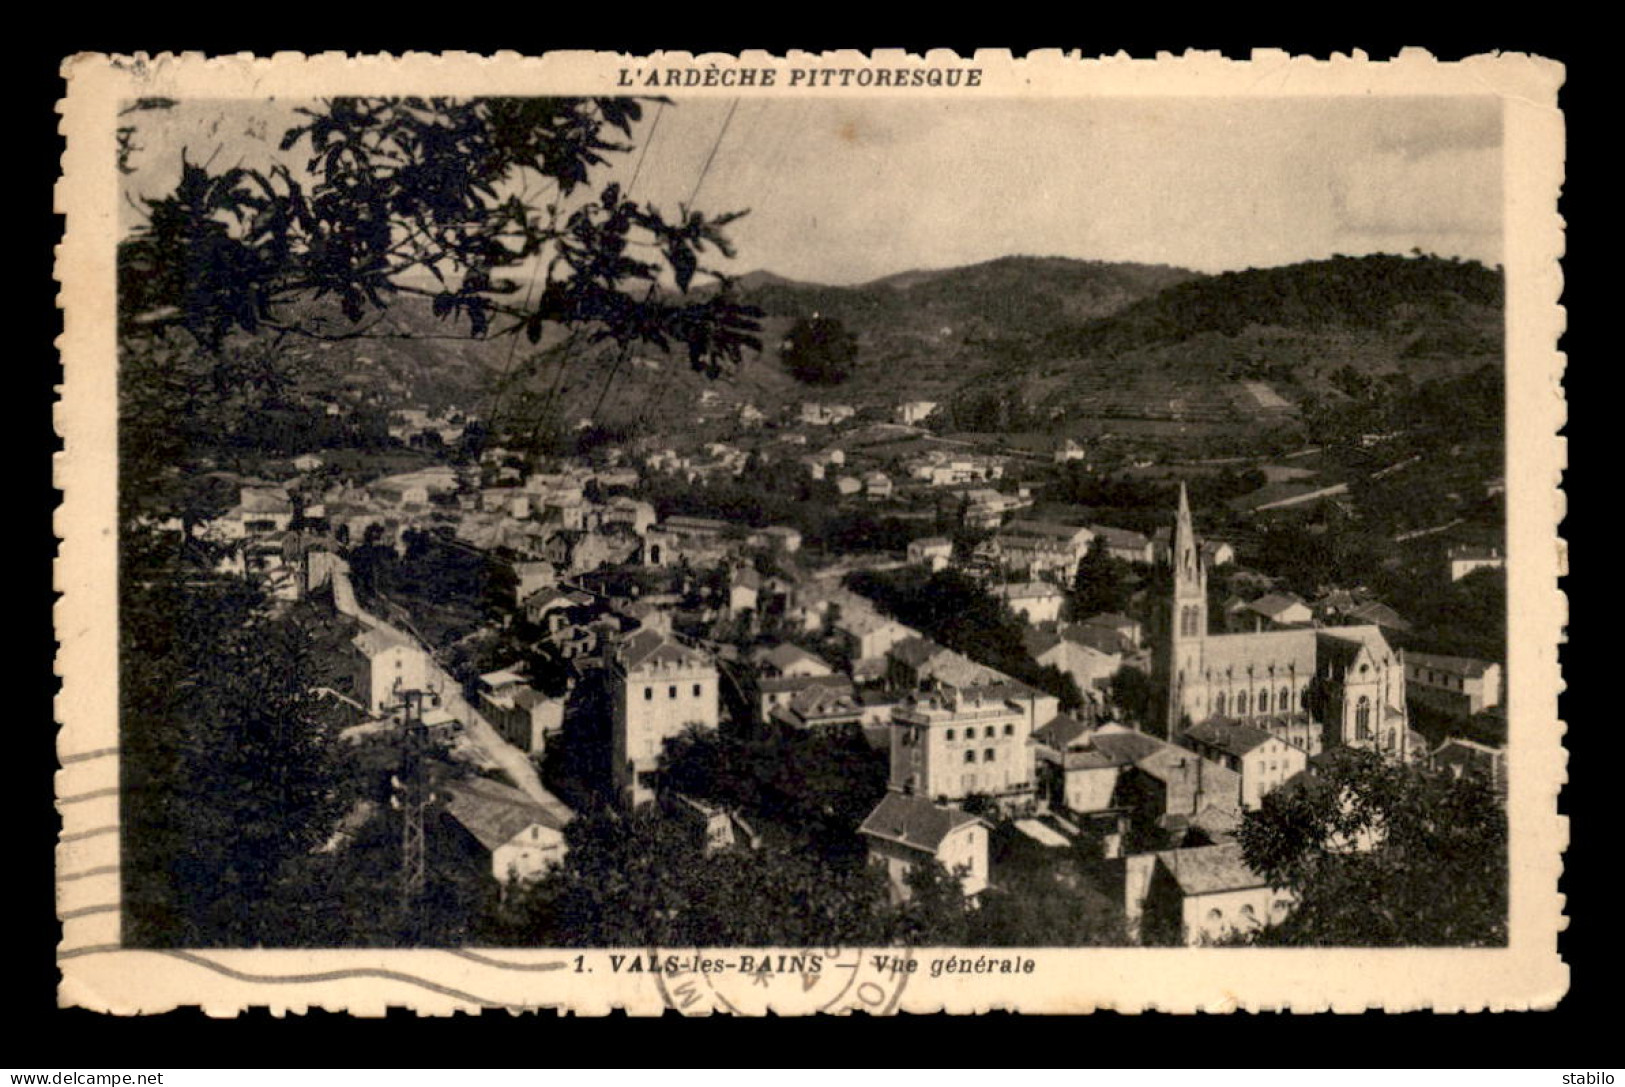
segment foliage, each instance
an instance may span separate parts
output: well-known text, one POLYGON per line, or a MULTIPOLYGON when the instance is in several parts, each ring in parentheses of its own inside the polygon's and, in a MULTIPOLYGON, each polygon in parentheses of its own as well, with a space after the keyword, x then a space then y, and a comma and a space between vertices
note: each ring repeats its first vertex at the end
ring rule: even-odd
POLYGON ((1123 666, 1110 679, 1110 696, 1112 702, 1127 721, 1140 726, 1149 725, 1155 701, 1155 692, 1150 678, 1144 670, 1130 666, 1123 666))
POLYGON ((815 494, 804 474, 796 470, 794 463, 781 460, 763 465, 736 478, 709 478, 691 484, 674 477, 645 478, 637 494, 652 503, 662 518, 674 515, 713 517, 748 526, 783 525, 796 528, 803 534, 805 548, 845 552, 868 551, 903 551, 919 531, 917 523, 860 510, 840 510, 832 502, 814 501, 815 494))
POLYGON ((887 924, 884 883, 879 872, 863 863, 833 865, 803 850, 775 847, 705 852, 695 825, 649 810, 626 816, 607 809, 579 816, 565 831, 569 852, 562 866, 534 884, 510 888, 508 898, 492 920, 491 936, 500 942, 543 946, 664 947, 877 945, 886 942, 887 924))
MULTIPOLYGON (((1383 328, 1426 299, 1448 309, 1468 305, 1499 309, 1504 296, 1502 275, 1475 262, 1377 255, 1357 258, 1341 257, 1275 268, 1250 269, 1182 282, 1080 328, 1057 332, 1046 338, 1045 348, 1052 353, 1080 355, 1119 353, 1146 345, 1188 339, 1208 332, 1234 336, 1250 326, 1383 328)), ((1496 344, 1477 341, 1478 350, 1495 350, 1496 344)))
POLYGON ((477 939, 476 922, 494 906, 495 889, 488 877, 489 857, 452 830, 451 820, 432 805, 426 813, 424 893, 408 905, 401 896, 402 815, 397 808, 378 802, 338 848, 295 856, 285 863, 264 907, 271 920, 261 940, 268 946, 307 947, 359 946, 408 947, 456 947, 477 939))
POLYGON ((1508 897, 1507 829, 1505 809, 1488 784, 1471 777, 1459 779, 1388 762, 1368 751, 1341 748, 1298 785, 1277 789, 1266 796, 1260 809, 1246 814, 1239 837, 1248 863, 1276 886, 1292 889, 1298 902, 1286 921, 1257 935, 1258 942, 1298 946, 1498 946, 1506 942, 1508 897))
POLYGON ((994 828, 990 844, 995 880, 980 897, 970 921, 970 941, 977 945, 1010 947, 1061 946, 1111 946, 1124 944, 1125 931, 1119 903, 1096 887, 1105 876, 1116 886, 1116 876, 1089 870, 1088 849, 1080 842, 1069 852, 1042 846, 1007 825, 994 828))
POLYGON ((914 567, 890 572, 859 571, 848 578, 849 588, 875 601, 879 609, 955 651, 1058 698, 1064 711, 1080 708, 1084 700, 1074 678, 1053 666, 1040 666, 1028 653, 1024 644, 1026 625, 1002 601, 985 591, 977 581, 952 569, 927 574, 914 567))
POLYGON ((809 318, 798 319, 788 331, 781 347, 781 358, 792 375, 804 383, 815 385, 839 385, 851 376, 858 352, 857 338, 836 318, 815 315, 809 318))
POLYGON ((743 212, 708 217, 683 205, 671 219, 609 184, 587 201, 575 199, 594 171, 625 151, 643 104, 627 98, 406 98, 336 98, 300 112, 307 120, 285 133, 279 148, 288 158, 266 171, 239 166, 217 172, 187 160, 174 192, 145 202, 149 221, 120 247, 120 317, 126 334, 174 324, 214 348, 235 330, 312 331, 287 321, 287 304, 307 298, 332 298, 348 323, 359 324, 400 295, 426 296, 440 319, 466 321, 471 336, 523 334, 536 345, 550 323, 589 329, 588 341, 686 347, 694 369, 713 375, 739 362, 743 347, 760 349, 754 312, 724 290, 700 299, 685 296, 708 251, 734 255, 723 229, 743 212), (539 290, 524 294, 513 273, 535 261, 546 271, 539 290), (684 298, 662 298, 658 287, 667 274, 684 298), (552 195, 545 201, 520 197, 533 188, 552 195), (632 254, 645 245, 659 254, 653 261, 632 254), (438 288, 422 286, 424 274, 435 278, 438 288))
POLYGON ((143 946, 241 946, 265 939, 269 931, 263 903, 284 862, 310 851, 330 832, 338 799, 328 736, 308 694, 311 670, 306 639, 295 626, 272 618, 252 583, 217 579, 175 563, 166 549, 145 547, 142 533, 126 544, 120 603, 121 799, 126 852, 123 865, 126 941, 143 946))
POLYGON ((1074 619, 1082 619, 1101 614, 1122 612, 1127 608, 1132 590, 1130 583, 1131 570, 1130 564, 1111 555, 1103 539, 1095 539, 1078 565, 1074 578, 1072 604, 1074 619))
POLYGON ((1504 367, 1490 363, 1458 375, 1417 383, 1404 370, 1373 377, 1346 365, 1332 375, 1332 386, 1342 395, 1312 398, 1305 401, 1305 430, 1312 441, 1327 446, 1357 446, 1362 435, 1412 429, 1422 450, 1435 450, 1459 442, 1499 444, 1504 434, 1505 404, 1504 367))
POLYGON ((662 765, 662 783, 667 789, 743 812, 747 818, 764 820, 830 857, 855 857, 863 851, 855 830, 885 793, 888 768, 884 753, 874 751, 859 729, 798 731, 768 726, 759 735, 741 736, 715 731, 691 730, 667 744, 662 765))

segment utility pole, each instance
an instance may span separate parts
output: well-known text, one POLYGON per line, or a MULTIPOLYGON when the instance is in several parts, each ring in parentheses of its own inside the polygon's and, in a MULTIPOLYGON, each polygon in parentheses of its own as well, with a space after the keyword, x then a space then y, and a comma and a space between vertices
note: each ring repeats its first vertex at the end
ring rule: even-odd
POLYGON ((428 801, 428 790, 424 775, 423 747, 426 739, 422 705, 424 692, 417 690, 401 691, 402 701, 400 705, 402 753, 399 779, 401 783, 402 839, 401 897, 403 916, 410 917, 425 885, 426 872, 424 816, 428 801))

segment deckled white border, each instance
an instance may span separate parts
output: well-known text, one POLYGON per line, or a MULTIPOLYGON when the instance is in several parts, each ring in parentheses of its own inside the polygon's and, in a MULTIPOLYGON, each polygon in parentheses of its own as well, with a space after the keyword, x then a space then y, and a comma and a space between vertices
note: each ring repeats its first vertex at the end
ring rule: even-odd
MULTIPOLYGON (((1240 62, 1216 54, 1092 59, 1050 50, 1015 61, 1007 51, 983 50, 968 60, 945 50, 926 53, 924 62, 981 67, 980 89, 818 88, 683 88, 685 97, 752 95, 1205 96, 1494 94, 1505 101, 1509 597, 1514 620, 1509 655, 1511 866, 1510 946, 1495 950, 1037 950, 1035 975, 913 976, 881 1009, 920 1012, 1147 1010, 1497 1010, 1550 1007, 1567 991, 1568 968, 1557 956, 1556 935, 1565 922, 1557 884, 1568 827, 1555 809, 1566 761, 1557 717, 1558 647, 1567 605, 1555 586, 1566 561, 1561 539, 1564 400, 1560 352, 1563 233, 1555 204, 1564 173, 1564 125, 1555 103, 1563 69, 1542 59, 1503 54, 1441 64, 1417 49, 1377 63, 1358 54, 1322 61, 1263 50, 1240 62)), ((616 69, 638 63, 847 67, 916 65, 923 58, 896 51, 774 55, 747 51, 739 56, 672 53, 643 58, 591 53, 379 56, 75 57, 63 65, 70 91, 59 107, 67 146, 55 204, 68 220, 56 267, 65 319, 61 347, 66 375, 55 423, 66 447, 56 458, 56 479, 65 496, 54 521, 61 543, 56 569, 60 733, 57 794, 64 825, 58 848, 60 1003, 120 1013, 155 1012, 195 1004, 218 1016, 261 1005, 279 1012, 317 1007, 371 1016, 397 1005, 435 1016, 482 1006, 565 1007, 579 1014, 659 1014, 666 999, 647 976, 574 973, 563 965, 573 952, 319 951, 148 952, 118 950, 116 526, 114 250, 117 220, 114 136, 118 103, 136 97, 311 97, 334 94, 614 94, 616 69)), ((786 987, 766 997, 781 1014, 812 1012, 786 987)), ((708 997, 689 1010, 722 1007, 708 997)))

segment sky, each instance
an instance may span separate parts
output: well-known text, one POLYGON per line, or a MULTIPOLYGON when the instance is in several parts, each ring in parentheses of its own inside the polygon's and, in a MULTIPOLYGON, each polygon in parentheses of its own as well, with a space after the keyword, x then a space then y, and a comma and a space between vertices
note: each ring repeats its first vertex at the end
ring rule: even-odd
MULTIPOLYGON (((1502 127, 1499 101, 1489 98, 1146 98, 1032 99, 790 98, 683 99, 650 108, 634 132, 635 148, 595 179, 631 184, 633 196, 671 212, 698 190, 697 206, 710 213, 750 209, 728 232, 740 252, 723 269, 735 274, 762 269, 797 280, 848 285, 911 269, 951 267, 1015 254, 1168 264, 1206 272, 1278 265, 1342 254, 1421 251, 1497 264, 1502 260, 1502 127)), ((128 190, 151 195, 173 181, 183 144, 191 158, 264 165, 294 114, 286 103, 186 102, 174 109, 142 114, 128 190)))

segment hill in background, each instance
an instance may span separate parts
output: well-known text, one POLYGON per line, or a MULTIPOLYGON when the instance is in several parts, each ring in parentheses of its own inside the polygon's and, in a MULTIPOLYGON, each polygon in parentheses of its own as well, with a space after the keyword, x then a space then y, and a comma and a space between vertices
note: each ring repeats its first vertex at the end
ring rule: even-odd
POLYGON ((772 412, 803 399, 829 399, 877 409, 915 398, 948 404, 947 425, 961 429, 1034 429, 1084 434, 1144 427, 1249 432, 1287 424, 1305 399, 1339 396, 1337 375, 1348 368, 1365 375, 1403 371, 1418 381, 1502 362, 1502 285, 1500 273, 1474 263, 1428 257, 1369 256, 1212 275, 1163 266, 1013 256, 962 268, 906 272, 847 288, 800 283, 763 271, 736 280, 739 298, 763 310, 763 352, 717 383, 691 373, 683 356, 643 350, 624 360, 602 348, 578 351, 563 369, 522 340, 471 341, 435 318, 421 299, 393 305, 369 338, 297 345, 315 384, 370 391, 378 403, 454 405, 486 415, 495 407, 550 403, 563 420, 592 417, 611 426, 679 417, 705 393, 772 412), (798 317, 835 317, 856 335, 860 351, 852 378, 834 389, 805 386, 785 373, 778 354, 785 333, 798 317))

